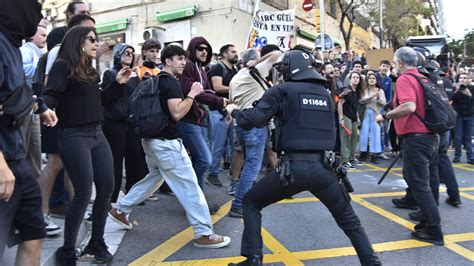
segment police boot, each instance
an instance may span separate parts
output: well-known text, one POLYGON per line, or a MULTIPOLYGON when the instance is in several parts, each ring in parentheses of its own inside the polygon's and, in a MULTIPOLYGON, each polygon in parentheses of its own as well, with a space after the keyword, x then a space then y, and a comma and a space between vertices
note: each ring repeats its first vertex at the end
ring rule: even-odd
POLYGON ((252 256, 248 256, 246 260, 238 263, 229 263, 228 266, 259 266, 263 265, 263 255, 250 255, 252 256))

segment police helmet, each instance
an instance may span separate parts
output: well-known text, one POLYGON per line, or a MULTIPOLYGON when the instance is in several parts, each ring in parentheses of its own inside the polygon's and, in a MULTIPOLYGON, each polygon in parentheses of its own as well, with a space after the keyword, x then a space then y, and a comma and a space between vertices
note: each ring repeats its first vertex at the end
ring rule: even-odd
POLYGON ((425 68, 426 64, 425 56, 420 52, 419 51, 415 51, 417 52, 417 68, 420 73, 429 75, 429 73, 427 69, 425 68))
POLYGON ((274 65, 274 66, 282 77, 284 81, 297 81, 308 80, 325 81, 325 78, 320 75, 314 68, 315 64, 314 56, 310 53, 304 51, 298 50, 289 50, 282 54, 274 65))
POLYGON ((440 66, 438 62, 435 60, 433 59, 428 61, 425 67, 429 70, 436 70, 440 68, 440 66))

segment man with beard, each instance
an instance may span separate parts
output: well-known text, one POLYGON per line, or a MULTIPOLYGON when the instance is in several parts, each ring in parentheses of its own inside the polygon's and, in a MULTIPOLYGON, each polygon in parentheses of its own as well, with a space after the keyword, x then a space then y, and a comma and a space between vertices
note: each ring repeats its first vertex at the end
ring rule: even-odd
MULTIPOLYGON (((26 159, 26 150, 20 126, 16 126, 15 113, 8 113, 8 100, 16 96, 21 97, 20 103, 26 103, 25 108, 33 107, 33 100, 28 88, 25 83, 21 54, 19 49, 23 39, 33 36, 42 17, 41 13, 42 1, 20 0, 16 1, 3 1, 0 16, 0 101, 5 109, 0 116, 0 264, 2 264, 3 253, 6 243, 10 246, 19 244, 16 256, 16 265, 39 265, 42 239, 46 236, 43 215, 41 209, 41 193, 38 183, 32 174, 31 169, 26 159)), ((54 112, 47 108, 39 115, 45 125, 53 126, 57 123, 57 118, 54 112)))
MULTIPOLYGON (((218 111, 210 111, 210 118, 212 126, 212 138, 211 145, 212 163, 209 169, 209 175, 205 181, 210 185, 216 187, 222 187, 222 184, 219 179, 218 176, 221 159, 226 149, 226 139, 232 139, 233 126, 230 120, 225 117, 218 111)), ((232 44, 228 44, 220 47, 220 55, 222 56, 222 60, 212 66, 208 74, 208 76, 217 95, 221 97, 228 98, 229 96, 229 84, 234 75, 237 74, 237 70, 236 65, 238 61, 238 55, 234 45, 232 44)), ((231 188, 233 183, 235 188, 236 181, 232 181, 231 188)), ((230 156, 227 156, 227 160, 230 160, 230 156)), ((227 143, 232 144, 232 141, 228 141, 227 143)))

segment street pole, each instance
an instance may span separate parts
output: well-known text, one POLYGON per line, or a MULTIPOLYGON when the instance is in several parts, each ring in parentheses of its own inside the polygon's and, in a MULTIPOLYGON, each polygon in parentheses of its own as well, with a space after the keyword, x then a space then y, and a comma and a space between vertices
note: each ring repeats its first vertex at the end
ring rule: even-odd
POLYGON ((379 22, 380 20, 379 29, 379 34, 380 44, 380 48, 383 48, 383 0, 379 0, 379 22))
POLYGON ((320 0, 320 4, 319 2, 320 8, 320 25, 321 31, 320 35, 321 43, 321 51, 322 53, 325 49, 325 28, 324 19, 325 15, 324 0, 320 0))

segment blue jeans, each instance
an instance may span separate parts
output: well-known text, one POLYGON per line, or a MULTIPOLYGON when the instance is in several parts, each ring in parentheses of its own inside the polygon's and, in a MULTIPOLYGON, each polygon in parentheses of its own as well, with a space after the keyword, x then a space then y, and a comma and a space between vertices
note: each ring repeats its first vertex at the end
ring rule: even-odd
POLYGON ((213 133, 212 136, 211 147, 212 159, 212 163, 209 169, 209 175, 217 176, 219 172, 219 168, 222 156, 226 151, 226 141, 229 135, 230 131, 230 124, 226 120, 226 118, 221 115, 218 111, 211 111, 210 115, 212 126, 213 133))
POLYGON ((472 131, 471 133, 472 127, 472 117, 465 117, 458 114, 455 130, 455 158, 460 159, 462 155, 462 146, 463 144, 466 151, 466 156, 468 161, 474 159, 472 152, 472 131))
POLYGON ((179 122, 177 126, 178 132, 180 137, 183 141, 185 147, 189 150, 194 170, 196 174, 198 183, 202 190, 204 187, 204 180, 203 178, 204 174, 208 169, 212 163, 212 159, 208 144, 208 128, 194 124, 186 122, 179 122))
POLYGON ((267 127, 259 128, 254 128, 248 131, 236 126, 236 136, 240 139, 244 153, 244 164, 241 172, 239 185, 235 194, 235 198, 233 202, 233 207, 242 208, 242 201, 245 194, 252 186, 256 180, 262 164, 265 146, 267 138, 267 127))
POLYGON ((360 135, 359 148, 361 152, 366 152, 368 144, 370 138, 370 153, 380 153, 382 152, 381 129, 379 125, 375 120, 375 113, 371 108, 367 108, 364 119, 363 118, 362 124, 361 131, 360 135))

